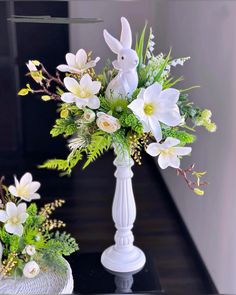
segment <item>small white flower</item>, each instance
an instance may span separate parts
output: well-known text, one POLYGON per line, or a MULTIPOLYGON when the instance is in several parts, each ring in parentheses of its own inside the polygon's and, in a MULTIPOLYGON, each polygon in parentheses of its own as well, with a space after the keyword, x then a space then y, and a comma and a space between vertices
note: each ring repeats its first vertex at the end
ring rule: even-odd
POLYGON ((98 57, 94 60, 92 60, 88 62, 88 57, 86 51, 83 49, 81 49, 77 51, 76 55, 69 53, 66 54, 66 59, 67 65, 65 64, 60 65, 56 68, 60 71, 63 72, 68 72, 73 73, 80 74, 87 70, 88 69, 96 66, 96 63, 101 59, 98 57))
POLYGON ((176 104, 178 100, 180 95, 179 91, 173 88, 166 89, 162 91, 162 85, 156 82, 144 90, 142 88, 137 98, 133 101, 128 106, 138 118, 142 123, 144 128, 144 132, 152 132, 157 141, 160 141, 162 138, 162 133, 160 123, 161 122, 169 126, 176 126, 180 124, 181 118, 177 104, 176 104))
POLYGON ((96 122, 98 127, 102 130, 108 133, 113 133, 120 129, 120 124, 118 119, 110 115, 100 112, 97 115, 98 117, 96 122))
POLYGON ((86 109, 84 112, 83 117, 83 121, 86 123, 90 123, 94 121, 96 116, 94 112, 92 110, 86 109))
POLYGON ((40 268, 38 264, 34 261, 29 261, 31 262, 26 263, 24 267, 23 272, 24 276, 28 278, 32 278, 36 277, 39 273, 40 272, 40 268))
POLYGON ((92 80, 89 74, 85 74, 81 79, 79 83, 75 78, 68 77, 64 78, 64 82, 65 86, 70 92, 66 92, 62 94, 61 99, 63 101, 67 103, 76 103, 77 107, 81 109, 87 106, 88 107, 92 109, 96 109, 99 108, 100 104, 100 100, 99 99, 96 95, 100 90, 101 86, 101 82, 97 81, 92 81, 92 80))
POLYGON ((22 225, 26 220, 28 218, 28 214, 26 212, 26 203, 21 203, 17 206, 12 202, 8 202, 6 205, 6 211, 4 210, 0 210, 0 222, 1 222, 5 223, 4 227, 7 232, 20 236, 22 236, 23 232, 23 225, 22 225))
POLYGON ((152 156, 154 157, 159 156, 158 158, 158 162, 159 166, 163 169, 165 169, 168 167, 179 168, 180 166, 180 161, 179 156, 182 156, 190 154, 192 149, 191 147, 178 147, 177 144, 178 146, 180 142, 178 139, 169 137, 162 143, 151 143, 147 148, 146 152, 152 156))
POLYGON ((42 74, 42 71, 39 71, 37 67, 38 66, 40 65, 40 62, 36 60, 29 60, 26 64, 27 67, 30 72, 31 77, 36 81, 34 82, 41 84, 42 86, 42 82, 44 78, 42 74))
POLYGON ((29 245, 25 246, 25 247, 22 253, 24 254, 28 254, 29 256, 33 256, 36 252, 35 246, 33 245, 29 245))
POLYGON ((40 183, 33 180, 31 173, 25 173, 20 180, 20 181, 15 177, 14 176, 15 182, 15 186, 11 185, 9 188, 9 191, 13 196, 18 197, 24 200, 29 202, 32 200, 36 199, 40 199, 40 196, 37 192, 36 194, 37 191, 40 187, 40 183))

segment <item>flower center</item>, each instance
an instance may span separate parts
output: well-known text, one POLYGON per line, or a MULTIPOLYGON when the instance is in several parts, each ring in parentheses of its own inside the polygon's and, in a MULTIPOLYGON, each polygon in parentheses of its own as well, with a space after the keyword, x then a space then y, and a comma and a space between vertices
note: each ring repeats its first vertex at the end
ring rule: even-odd
POLYGON ((87 98, 91 96, 92 95, 91 91, 87 88, 83 87, 80 87, 77 92, 76 94, 77 94, 79 98, 87 98))
POLYGON ((155 108, 153 104, 149 103, 150 104, 145 104, 144 107, 144 113, 148 116, 154 115, 153 114, 155 110, 155 108))
POLYGON ((103 126, 105 127, 109 127, 111 125, 109 123, 105 121, 104 123, 103 121, 103 126))
POLYGON ((13 225, 20 223, 19 222, 19 218, 15 216, 11 218, 10 217, 9 223, 13 225))
POLYGON ((17 189, 17 194, 21 197, 25 197, 29 195, 29 191, 27 187, 25 186, 19 186, 17 189))
POLYGON ((170 156, 170 157, 175 155, 175 151, 174 147, 171 147, 167 149, 161 151, 161 154, 164 156, 170 156))

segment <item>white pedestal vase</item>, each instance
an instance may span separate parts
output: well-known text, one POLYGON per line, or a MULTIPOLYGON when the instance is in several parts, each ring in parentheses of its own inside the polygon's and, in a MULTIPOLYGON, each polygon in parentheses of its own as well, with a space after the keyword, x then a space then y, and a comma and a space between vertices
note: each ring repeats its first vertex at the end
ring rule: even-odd
POLYGON ((128 153, 118 152, 114 163, 117 168, 115 173, 116 181, 116 186, 112 209, 112 216, 117 230, 114 238, 115 244, 104 251, 101 258, 101 262, 106 269, 117 272, 131 272, 139 270, 144 266, 146 259, 142 250, 133 245, 134 239, 132 231, 133 225, 136 218, 136 208, 132 185, 132 178, 133 174, 131 168, 134 163, 128 153))

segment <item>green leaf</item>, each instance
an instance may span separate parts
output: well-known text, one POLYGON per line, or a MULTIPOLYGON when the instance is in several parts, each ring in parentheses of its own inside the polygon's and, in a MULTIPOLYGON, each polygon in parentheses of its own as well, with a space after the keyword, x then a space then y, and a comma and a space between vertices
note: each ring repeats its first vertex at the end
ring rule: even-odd
POLYGON ((66 117, 68 118, 61 118, 56 120, 56 124, 55 124, 50 132, 50 134, 53 136, 51 137, 55 137, 63 134, 64 137, 67 137, 72 135, 76 132, 78 127, 74 119, 70 117, 66 117))
POLYGON ((166 67, 170 59, 171 52, 171 48, 164 62, 160 68, 160 69, 156 76, 155 77, 154 81, 157 82, 158 82, 162 75, 162 74, 166 67))
POLYGON ((87 160, 84 165, 83 168, 84 169, 91 163, 97 159, 102 154, 110 148, 111 144, 111 138, 110 134, 104 132, 99 130, 100 131, 95 132, 91 137, 91 142, 88 146, 86 150, 87 155, 87 160))
POLYGON ((136 43, 136 51, 138 55, 139 59, 139 63, 137 68, 138 74, 140 71, 144 60, 144 56, 143 52, 144 48, 144 43, 145 35, 146 31, 147 23, 145 23, 144 30, 143 28, 139 41, 137 36, 136 43))
POLYGON ((24 96, 28 95, 29 91, 29 89, 27 88, 22 88, 18 93, 19 96, 24 96))

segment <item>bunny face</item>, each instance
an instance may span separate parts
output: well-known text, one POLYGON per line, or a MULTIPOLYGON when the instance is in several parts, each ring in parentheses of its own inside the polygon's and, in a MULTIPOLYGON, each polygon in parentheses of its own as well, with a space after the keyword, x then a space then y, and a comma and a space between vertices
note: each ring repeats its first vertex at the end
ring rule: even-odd
POLYGON ((135 50, 129 49, 123 49, 119 52, 118 57, 117 64, 119 69, 122 69, 123 71, 127 71, 135 69, 138 65, 139 59, 137 54, 135 50))

